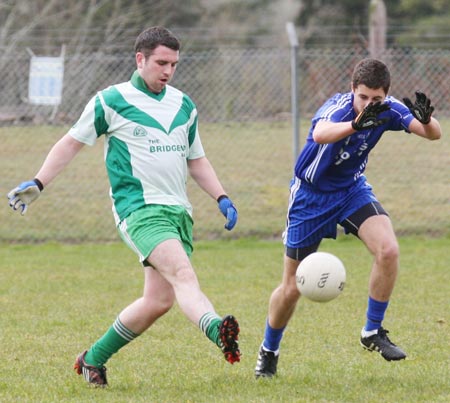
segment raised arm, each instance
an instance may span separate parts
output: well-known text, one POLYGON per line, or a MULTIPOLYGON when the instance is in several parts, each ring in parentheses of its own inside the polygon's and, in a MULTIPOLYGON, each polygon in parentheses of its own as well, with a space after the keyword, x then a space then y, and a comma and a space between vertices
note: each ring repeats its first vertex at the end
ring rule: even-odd
POLYGON ((430 140, 435 140, 440 139, 442 132, 439 122, 431 116, 434 110, 430 100, 424 93, 418 91, 415 93, 416 99, 414 103, 408 98, 403 98, 403 101, 415 118, 411 122, 408 128, 412 133, 430 140))
POLYGON ((371 102, 363 109, 353 121, 341 122, 319 121, 316 125, 313 132, 313 138, 316 143, 323 144, 334 143, 358 131, 383 125, 389 118, 381 118, 377 116, 391 108, 388 105, 380 102, 371 102))

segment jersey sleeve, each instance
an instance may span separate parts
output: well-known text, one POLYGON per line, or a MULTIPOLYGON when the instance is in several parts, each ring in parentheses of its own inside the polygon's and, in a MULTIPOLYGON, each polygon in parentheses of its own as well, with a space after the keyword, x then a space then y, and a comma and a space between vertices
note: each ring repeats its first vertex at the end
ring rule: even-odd
POLYGON ((389 129, 391 130, 398 131, 403 130, 410 133, 409 129, 408 129, 411 122, 414 118, 409 109, 401 102, 395 98, 390 95, 387 100, 391 108, 389 112, 391 118, 389 122, 389 129))
POLYGON ((205 156, 205 152, 202 145, 198 128, 198 113, 195 105, 189 97, 185 96, 192 109, 191 110, 190 118, 188 124, 188 133, 189 151, 187 157, 189 159, 197 159, 205 156))
POLYGON ((203 148, 198 130, 197 129, 197 133, 193 142, 189 149, 189 152, 188 159, 197 159, 205 156, 205 152, 203 148))
POLYGON ((318 121, 340 122, 353 120, 353 97, 351 93, 344 93, 346 94, 337 93, 326 101, 317 111, 312 121, 314 126, 318 121))
POLYGON ((80 117, 73 127, 67 133, 77 140, 88 145, 94 145, 98 137, 107 132, 109 126, 106 120, 104 104, 100 92, 92 98, 85 107, 80 117))

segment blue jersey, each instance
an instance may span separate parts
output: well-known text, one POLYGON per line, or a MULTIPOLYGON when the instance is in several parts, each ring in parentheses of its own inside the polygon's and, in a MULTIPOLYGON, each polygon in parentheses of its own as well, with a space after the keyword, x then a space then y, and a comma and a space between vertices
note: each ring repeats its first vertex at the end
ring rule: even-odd
POLYGON ((308 183, 315 189, 326 192, 340 190, 349 187, 363 174, 367 164, 369 151, 376 145, 384 132, 389 130, 396 131, 403 130, 407 132, 410 123, 414 118, 407 107, 392 96, 387 96, 384 102, 389 105, 391 109, 380 114, 379 118, 390 118, 387 122, 381 126, 356 132, 335 143, 321 144, 314 142, 312 135, 314 129, 318 121, 342 122, 351 121, 357 116, 353 108, 354 93, 350 92, 344 94, 338 93, 326 101, 322 107, 318 110, 312 120, 312 125, 307 138, 306 143, 297 160, 295 167, 295 176, 308 183))

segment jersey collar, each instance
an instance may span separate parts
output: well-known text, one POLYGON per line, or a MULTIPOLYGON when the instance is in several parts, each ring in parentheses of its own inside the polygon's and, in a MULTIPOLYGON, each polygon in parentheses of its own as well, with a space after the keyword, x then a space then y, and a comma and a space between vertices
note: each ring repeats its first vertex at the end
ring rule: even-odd
POLYGON ((137 70, 133 72, 133 74, 130 81, 133 86, 139 90, 143 92, 149 96, 159 101, 163 98, 166 92, 166 88, 165 86, 161 92, 157 94, 153 92, 150 91, 145 83, 145 82, 139 74, 137 70))

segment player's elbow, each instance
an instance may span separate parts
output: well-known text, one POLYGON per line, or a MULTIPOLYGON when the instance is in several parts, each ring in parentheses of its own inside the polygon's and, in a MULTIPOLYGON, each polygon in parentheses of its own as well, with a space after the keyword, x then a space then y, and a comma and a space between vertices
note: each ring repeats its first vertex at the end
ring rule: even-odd
POLYGON ((434 140, 439 140, 441 137, 441 132, 433 132, 432 134, 428 136, 428 139, 433 141, 434 140))
POLYGON ((424 137, 428 140, 432 141, 437 140, 439 140, 441 137, 441 132, 439 131, 434 130, 432 131, 428 131, 421 135, 424 137))
POLYGON ((315 143, 322 144, 329 142, 329 141, 325 135, 319 130, 314 130, 312 134, 312 137, 315 143))

